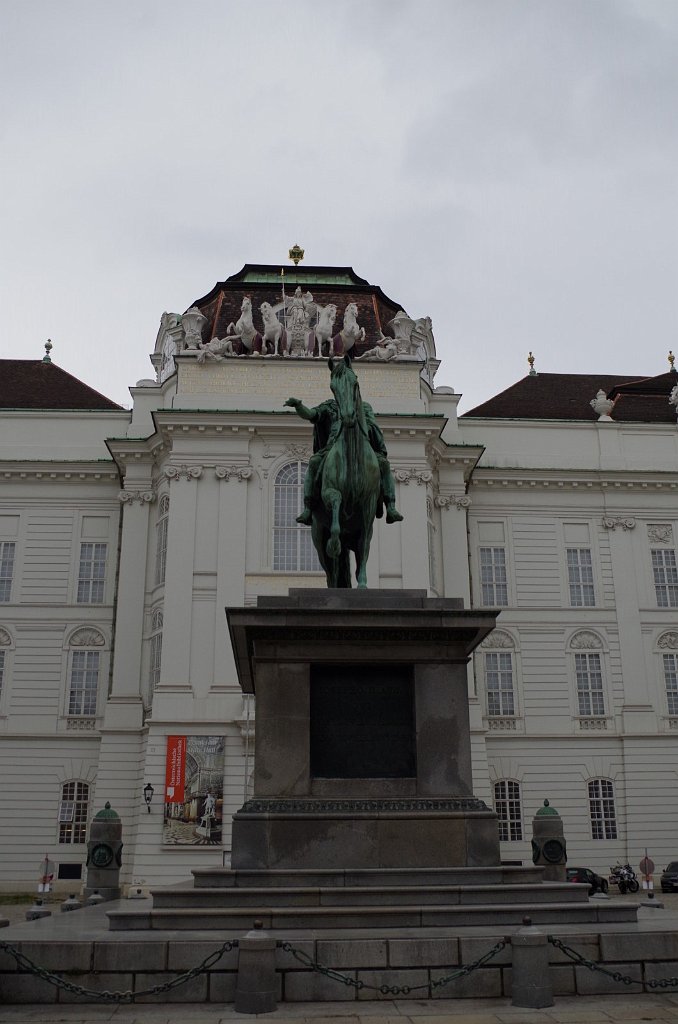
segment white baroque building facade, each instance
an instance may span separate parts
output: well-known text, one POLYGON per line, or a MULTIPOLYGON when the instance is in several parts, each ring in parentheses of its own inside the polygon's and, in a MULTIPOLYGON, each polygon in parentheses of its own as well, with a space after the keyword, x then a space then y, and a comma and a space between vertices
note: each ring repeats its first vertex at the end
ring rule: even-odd
POLYGON ((372 404, 386 439, 403 523, 377 523, 368 569, 369 587, 420 589, 502 611, 497 626, 468 665, 475 793, 497 808, 503 860, 530 862, 531 818, 547 796, 564 820, 570 862, 604 871, 617 860, 637 862, 647 848, 658 866, 678 856, 678 440, 675 372, 634 377, 533 373, 464 416, 457 417, 458 394, 433 382, 438 362, 429 318, 415 319, 348 268, 290 268, 282 301, 279 268, 248 264, 181 315, 164 314, 151 360, 157 375, 132 387, 133 409, 127 412, 46 360, 0 360, 0 738, 2 847, 0 888, 34 890, 45 854, 56 864, 57 883, 66 888, 84 876, 88 822, 108 800, 124 820, 123 883, 142 887, 186 879, 194 866, 228 863, 231 815, 249 795, 256 713, 238 687, 224 610, 296 587, 325 587, 306 528, 297 525, 305 466, 312 451, 312 429, 283 404, 292 395, 313 406, 329 397, 326 351, 352 351, 364 398, 372 404), (168 750, 174 736, 196 737, 202 755, 189 754, 194 791, 163 812, 168 750), (217 794, 221 828, 210 832, 203 801, 217 794), (143 790, 151 785, 155 795, 147 808, 143 790))

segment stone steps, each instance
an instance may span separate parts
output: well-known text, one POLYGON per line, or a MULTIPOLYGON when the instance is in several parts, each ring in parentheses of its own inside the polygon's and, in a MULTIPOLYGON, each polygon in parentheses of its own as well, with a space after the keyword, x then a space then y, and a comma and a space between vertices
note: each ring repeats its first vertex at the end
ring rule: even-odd
POLYGON ((490 885, 541 884, 544 869, 532 866, 497 865, 489 867, 401 868, 303 869, 238 869, 210 867, 192 869, 195 888, 245 888, 317 886, 379 886, 464 885, 490 885))
POLYGON ((506 905, 514 903, 527 904, 554 902, 564 904, 588 902, 588 886, 568 883, 516 884, 503 887, 487 885, 335 886, 212 888, 175 887, 151 891, 154 909, 225 910, 232 908, 314 907, 421 906, 481 906, 489 903, 506 905))
POLYGON ((636 907, 627 904, 588 900, 584 902, 520 903, 487 903, 482 905, 350 906, 269 907, 262 905, 249 907, 217 908, 154 908, 146 912, 122 910, 111 911, 108 915, 111 930, 233 931, 242 933, 252 927, 254 919, 261 920, 265 929, 273 931, 311 929, 356 929, 373 928, 384 929, 500 926, 520 925, 524 917, 529 916, 535 925, 584 924, 636 921, 636 907))

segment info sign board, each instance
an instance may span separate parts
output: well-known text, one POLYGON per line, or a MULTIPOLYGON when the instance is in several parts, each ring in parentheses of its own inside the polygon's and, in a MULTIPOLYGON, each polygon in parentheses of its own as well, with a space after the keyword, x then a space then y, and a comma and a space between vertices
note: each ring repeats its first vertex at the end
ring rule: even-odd
POLYGON ((163 846, 220 846, 222 839, 223 788, 224 774, 224 736, 189 736, 167 736, 163 846))

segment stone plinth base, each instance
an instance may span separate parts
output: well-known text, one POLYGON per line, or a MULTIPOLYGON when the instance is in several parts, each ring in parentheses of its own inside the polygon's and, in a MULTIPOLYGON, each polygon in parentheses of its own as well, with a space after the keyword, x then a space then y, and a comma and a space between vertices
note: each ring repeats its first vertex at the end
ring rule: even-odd
POLYGON ((410 868, 492 866, 498 862, 496 815, 477 799, 442 800, 355 800, 317 801, 251 800, 234 816, 232 866, 237 869, 328 868, 345 865, 357 868, 410 868))

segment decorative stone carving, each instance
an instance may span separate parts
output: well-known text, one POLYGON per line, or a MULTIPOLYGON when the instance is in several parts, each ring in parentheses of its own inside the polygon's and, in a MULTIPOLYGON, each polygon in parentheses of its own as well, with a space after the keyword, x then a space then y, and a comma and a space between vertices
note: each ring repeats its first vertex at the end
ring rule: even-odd
POLYGON ((420 470, 413 468, 409 469, 399 469, 394 471, 394 476, 397 481, 409 486, 410 481, 415 480, 418 485, 427 484, 431 482, 433 478, 433 473, 429 470, 420 470))
POLYGON ((263 302, 260 306, 263 322, 263 348, 265 353, 277 356, 280 354, 281 342, 286 342, 286 333, 282 324, 271 306, 269 302, 263 302))
POLYGON ((11 646, 11 639, 10 635, 4 628, 0 628, 0 647, 7 646, 11 646))
POLYGON ((298 285, 291 300, 285 299, 285 309, 287 324, 287 350, 285 354, 296 357, 309 355, 313 336, 310 331, 310 320, 316 308, 312 294, 307 291, 304 295, 298 285))
POLYGON ((241 482, 249 479, 253 475, 253 470, 251 466, 242 466, 233 465, 229 466, 215 466, 215 476, 219 479, 224 479, 228 482, 232 477, 241 482))
POLYGON ((198 307, 193 306, 181 318, 185 334, 185 340, 186 348, 190 350, 198 349, 202 343, 202 329, 207 322, 207 318, 202 314, 198 307))
POLYGON ((236 323, 231 322, 227 329, 227 336, 232 340, 239 340, 246 351, 252 354, 260 354, 262 338, 254 328, 253 321, 251 300, 248 296, 244 296, 241 305, 241 315, 236 323))
POLYGON ((184 344, 185 334, 181 316, 175 313, 163 312, 161 319, 155 348, 156 354, 152 361, 158 372, 158 382, 162 382, 174 372, 174 356, 182 350, 184 344))
POLYGON ((487 719, 488 729, 492 731, 517 731, 517 723, 515 719, 509 718, 499 718, 491 717, 487 719))
POLYGON ((577 650, 590 649, 602 649, 603 645, 599 636, 591 631, 584 630, 575 634, 570 641, 570 647, 577 650))
POLYGON ((133 504, 138 502, 140 505, 152 503, 155 499, 155 493, 150 490, 134 490, 124 489, 119 492, 118 497, 122 504, 133 504))
POLYGON ((585 731, 605 731, 608 727, 606 718, 581 718, 579 721, 580 730, 585 731))
POLYGON ((66 724, 67 730, 86 731, 95 731, 96 726, 95 719, 91 718, 68 718, 66 724))
POLYGON ((228 356, 236 357, 239 354, 235 352, 233 345, 235 338, 227 338, 222 339, 214 338, 208 342, 202 344, 197 352, 196 358, 198 363, 203 363, 207 360, 222 361, 228 356))
POLYGON ((458 496, 452 495, 437 495, 435 499, 435 506, 448 510, 452 508, 459 510, 469 508, 472 503, 471 498, 467 495, 462 495, 458 496))
POLYGON ((678 649, 678 632, 674 631, 669 631, 662 634, 658 639, 657 646, 661 649, 678 649))
POLYGON ((311 449, 309 445, 290 443, 281 448, 277 445, 267 444, 264 449, 262 455, 264 459, 278 458, 281 454, 288 455, 293 459, 306 460, 311 457, 311 449))
POLYGON ((376 346, 366 351, 361 355, 356 357, 356 360, 367 360, 388 361, 397 357, 399 353, 397 345, 395 341, 383 335, 383 332, 376 346))
POLYGON ((600 389, 597 393, 594 399, 590 400, 590 405, 598 416, 600 420, 607 421, 611 421, 610 413, 614 405, 614 400, 608 399, 604 390, 600 389))
POLYGON ((91 628, 81 628, 71 635, 69 642, 69 646, 74 647, 99 647, 105 645, 105 640, 103 636, 97 629, 91 628))
POLYGON ((190 466, 183 464, 179 466, 172 465, 165 467, 164 472, 165 476, 172 481, 183 477, 187 479, 199 479, 202 475, 203 471, 203 467, 194 465, 190 466))
POLYGON ((337 311, 336 304, 330 303, 323 307, 318 307, 318 320, 314 330, 314 335, 316 347, 316 354, 320 357, 324 355, 334 356, 334 328, 337 311), (325 344, 327 351, 322 351, 325 344))
POLYGON ((647 528, 649 543, 658 544, 662 544, 673 545, 673 530, 671 524, 649 524, 647 528))
POLYGON ((515 644, 513 638, 506 631, 499 629, 495 629, 483 640, 479 646, 484 649, 515 649, 515 644))
POLYGON ((678 416, 678 384, 675 385, 670 393, 668 401, 670 405, 672 405, 676 408, 676 412, 678 416))
POLYGON ((341 352, 348 353, 352 349, 357 341, 363 342, 365 338, 365 332, 364 328, 359 326, 357 321, 358 311, 357 303, 351 302, 346 306, 343 317, 343 325, 341 330, 337 336, 333 339, 333 346, 337 349, 337 339, 341 339, 341 352))
POLYGON ((602 520, 602 524, 604 528, 613 530, 617 528, 620 528, 626 531, 634 529, 636 525, 636 521, 634 517, 614 516, 604 516, 602 520))
POLYGON ((327 812, 357 813, 362 812, 451 811, 480 811, 487 810, 487 805, 480 799, 474 797, 458 798, 367 799, 321 799, 313 798, 303 799, 258 798, 247 800, 239 813, 273 813, 316 814, 327 812))

